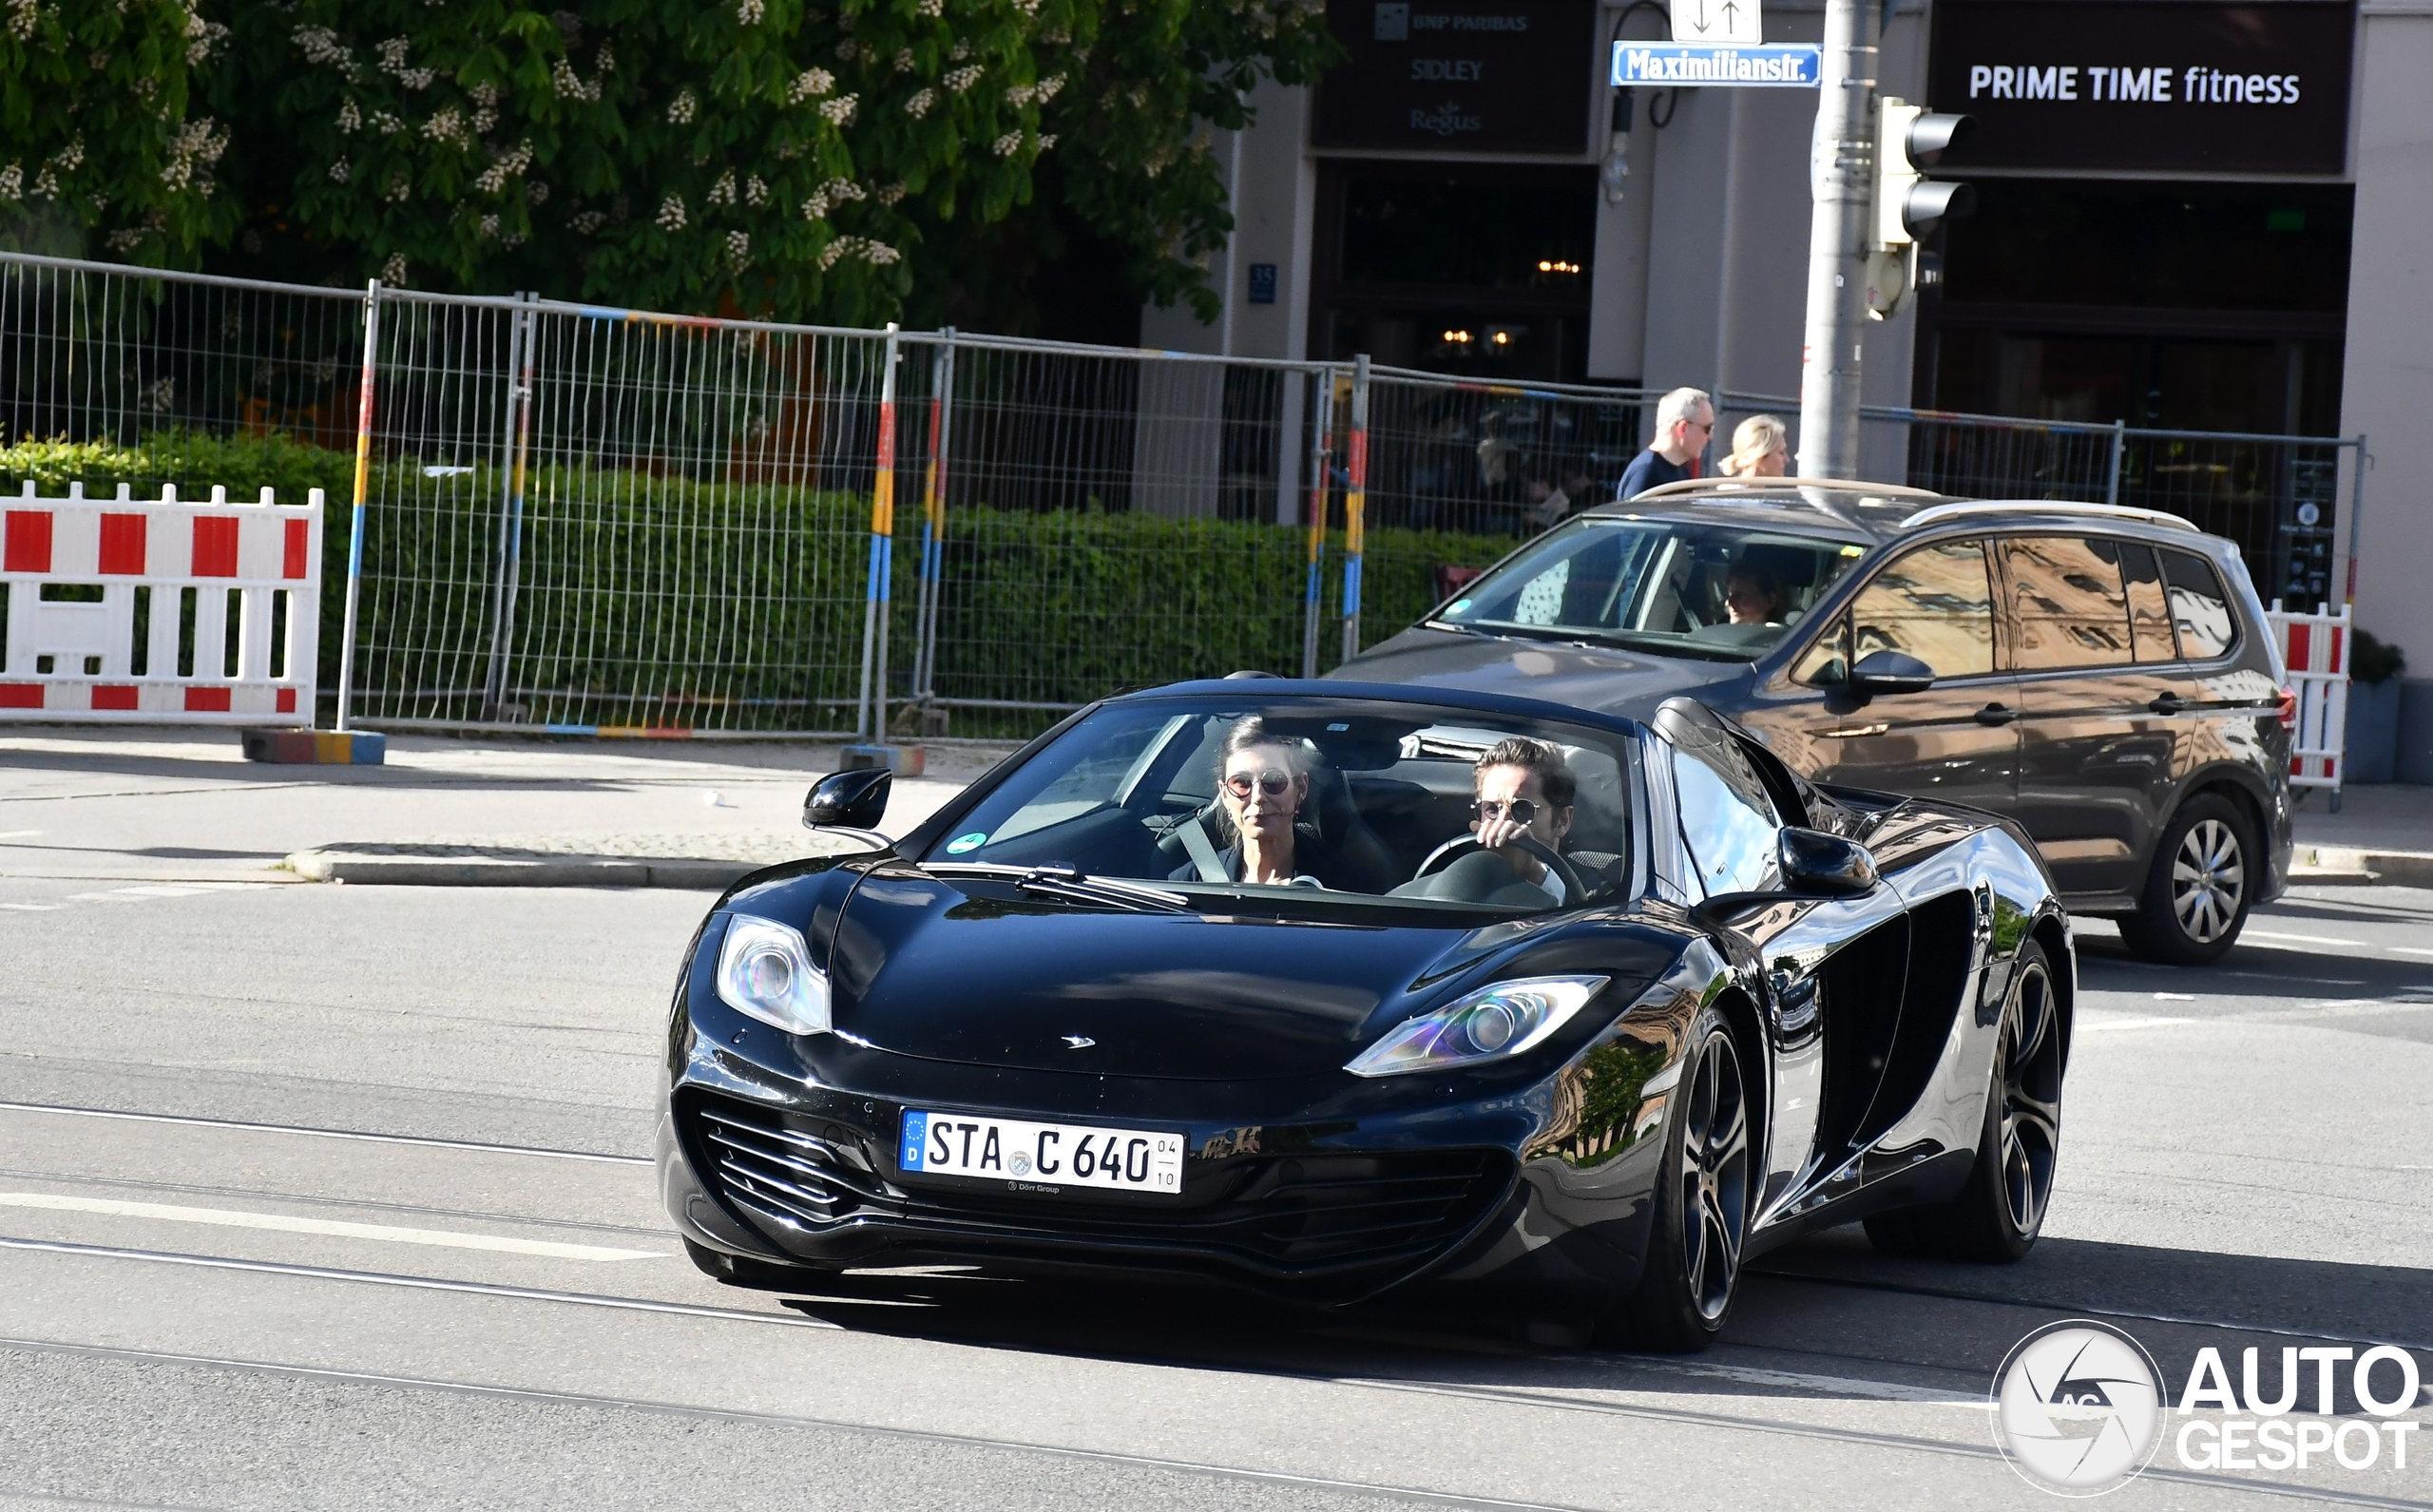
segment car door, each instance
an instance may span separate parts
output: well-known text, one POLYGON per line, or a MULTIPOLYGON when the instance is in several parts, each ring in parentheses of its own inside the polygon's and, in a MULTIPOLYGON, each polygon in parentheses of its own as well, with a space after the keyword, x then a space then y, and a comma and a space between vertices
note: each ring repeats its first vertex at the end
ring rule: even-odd
POLYGON ((1791 663, 1788 686, 1794 696, 1747 712, 1744 718, 1786 761, 1813 779, 1951 800, 2008 814, 2016 802, 2019 709, 2013 676, 2000 665, 1991 572, 1982 539, 1932 542, 1897 553, 1875 571, 1833 621, 1791 663), (1923 692, 1858 698, 1849 689, 1849 667, 1879 649, 1906 652, 1935 671, 1935 684, 1923 692))
POLYGON ((2054 533, 2001 537, 1998 546, 2022 706, 2019 813, 2064 894, 2119 896, 2136 892, 2141 881, 2141 865, 2171 800, 2192 691, 2177 658, 2155 552, 2146 544, 2090 534, 2054 533))

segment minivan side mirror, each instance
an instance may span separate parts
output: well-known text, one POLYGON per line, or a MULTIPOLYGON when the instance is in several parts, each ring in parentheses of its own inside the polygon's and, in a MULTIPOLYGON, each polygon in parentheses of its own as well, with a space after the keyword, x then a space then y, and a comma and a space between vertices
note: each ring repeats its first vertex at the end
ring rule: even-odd
POLYGON ((1786 890, 1809 896, 1853 896, 1868 893, 1879 884, 1879 874, 1870 852, 1865 846, 1843 837, 1810 829, 1787 827, 1780 832, 1778 855, 1786 890))
POLYGON ((803 824, 811 828, 833 827, 872 830, 883 819, 891 794, 892 773, 884 767, 843 771, 825 777, 809 792, 804 804, 803 824))
POLYGON ((1863 699, 1882 695, 1915 694, 1928 690, 1936 679, 1933 669, 1919 659, 1898 651, 1877 650, 1859 660, 1851 669, 1849 680, 1850 688, 1863 699))

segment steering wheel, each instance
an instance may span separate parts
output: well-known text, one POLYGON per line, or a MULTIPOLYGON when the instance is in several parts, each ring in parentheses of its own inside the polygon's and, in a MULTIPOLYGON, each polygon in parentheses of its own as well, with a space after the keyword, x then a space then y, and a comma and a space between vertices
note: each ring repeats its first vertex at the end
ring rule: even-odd
MULTIPOLYGON (((1519 834, 1508 842, 1527 851, 1560 877, 1565 886, 1567 901, 1583 901, 1592 890, 1568 860, 1556 851, 1527 834, 1519 834)), ((1466 833, 1450 838, 1433 850, 1415 871, 1413 881, 1424 878, 1465 852, 1483 849, 1475 833, 1466 833)))

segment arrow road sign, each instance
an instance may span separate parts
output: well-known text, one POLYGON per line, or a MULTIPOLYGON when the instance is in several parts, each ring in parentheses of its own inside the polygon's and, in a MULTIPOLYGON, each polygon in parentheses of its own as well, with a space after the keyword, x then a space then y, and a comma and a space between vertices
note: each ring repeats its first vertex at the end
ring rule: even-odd
POLYGON ((1763 29, 1760 7, 1755 0, 1670 0, 1671 36, 1677 45, 1747 47, 1763 44, 1763 29))

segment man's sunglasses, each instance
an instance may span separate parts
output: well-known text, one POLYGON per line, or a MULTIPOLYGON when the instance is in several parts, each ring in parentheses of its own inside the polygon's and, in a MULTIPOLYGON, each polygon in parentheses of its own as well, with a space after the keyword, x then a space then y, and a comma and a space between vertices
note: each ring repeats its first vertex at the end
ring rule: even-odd
POLYGON ((1489 821, 1508 817, 1515 823, 1525 825, 1534 821, 1541 809, 1535 801, 1523 798, 1517 798, 1512 800, 1476 800, 1469 806, 1473 817, 1489 821))
POLYGON ((1237 799, 1248 799, 1255 788, 1269 796, 1280 796, 1293 786, 1293 776, 1282 770, 1270 768, 1254 775, 1248 773, 1227 774, 1223 779, 1225 790, 1237 799))

